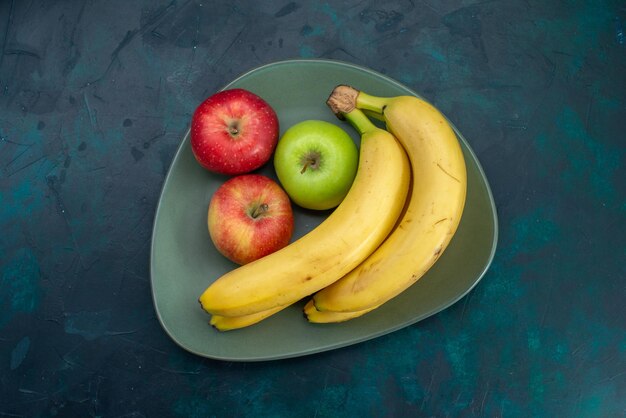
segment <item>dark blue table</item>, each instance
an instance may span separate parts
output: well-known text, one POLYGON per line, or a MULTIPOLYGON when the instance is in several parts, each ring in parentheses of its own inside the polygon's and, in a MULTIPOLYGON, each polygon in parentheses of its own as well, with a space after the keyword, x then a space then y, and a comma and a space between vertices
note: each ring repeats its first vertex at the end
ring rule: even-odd
POLYGON ((0 7, 0 416, 207 417, 463 416, 510 417, 613 417, 626 415, 625 201, 626 63, 626 8, 622 1, 556 2, 528 1, 390 1, 307 2, 123 1, 110 2, 78 1, 2 1, 0 7), (148 268, 152 221, 164 177, 198 103, 238 75, 261 64, 294 57, 318 57, 352 62, 387 74, 426 96, 454 121, 478 155, 490 181, 499 213, 500 238, 495 260, 480 284, 456 305, 424 321, 384 337, 334 351, 282 361, 254 363, 228 363, 199 358, 179 348, 163 333, 153 309, 148 268))

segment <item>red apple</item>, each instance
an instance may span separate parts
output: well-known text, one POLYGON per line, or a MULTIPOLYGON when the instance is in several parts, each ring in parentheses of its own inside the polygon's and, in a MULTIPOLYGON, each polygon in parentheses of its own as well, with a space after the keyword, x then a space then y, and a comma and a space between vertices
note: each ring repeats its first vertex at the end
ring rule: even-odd
POLYGON ((235 263, 242 265, 274 252, 288 245, 294 229, 294 219, 290 199, 284 190, 273 180, 262 175, 254 174, 236 176, 228 180, 219 187, 211 198, 208 211, 208 227, 211 239, 220 253, 235 263))
POLYGON ((242 89, 230 89, 216 93, 208 98, 198 106, 193 115, 191 125, 191 145, 193 153, 199 163, 208 170, 222 174, 231 175, 247 173, 264 165, 270 158, 277 144, 279 132, 279 125, 277 116, 274 110, 266 101, 252 92, 242 89))

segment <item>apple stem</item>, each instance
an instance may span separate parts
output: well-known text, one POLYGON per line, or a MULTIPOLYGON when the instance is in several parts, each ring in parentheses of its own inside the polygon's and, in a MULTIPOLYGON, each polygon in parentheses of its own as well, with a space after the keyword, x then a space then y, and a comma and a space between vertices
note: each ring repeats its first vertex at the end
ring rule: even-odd
POLYGON ((319 152, 315 151, 311 151, 304 156, 301 160, 303 166, 299 174, 305 174, 306 170, 310 168, 314 170, 319 168, 321 156, 319 152))
POLYGON ((260 216, 269 210, 269 205, 265 203, 264 203, 255 207, 255 208, 251 214, 251 216, 254 220, 260 216))
POLYGON ((228 127, 228 131, 230 135, 235 136, 239 134, 239 127, 237 122, 235 121, 234 121, 230 123, 228 127))

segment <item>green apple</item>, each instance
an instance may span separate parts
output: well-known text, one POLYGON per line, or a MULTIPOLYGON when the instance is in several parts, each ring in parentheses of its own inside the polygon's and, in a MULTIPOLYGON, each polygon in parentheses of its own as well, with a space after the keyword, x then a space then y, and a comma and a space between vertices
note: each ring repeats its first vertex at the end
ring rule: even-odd
POLYGON ((279 140, 274 155, 274 165, 277 176, 284 189, 295 204, 308 209, 322 210, 334 208, 343 200, 352 185, 358 166, 358 150, 352 138, 340 127, 331 123, 319 120, 306 120, 290 127, 279 140))

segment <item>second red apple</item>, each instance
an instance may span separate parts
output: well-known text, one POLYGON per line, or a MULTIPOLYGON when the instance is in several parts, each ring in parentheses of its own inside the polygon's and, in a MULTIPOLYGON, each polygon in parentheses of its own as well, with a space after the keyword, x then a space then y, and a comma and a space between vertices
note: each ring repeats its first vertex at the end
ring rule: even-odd
POLYGON ((290 199, 284 191, 276 182, 269 178, 258 174, 249 174, 234 177, 222 184, 216 191, 211 199, 208 212, 208 229, 212 240, 219 252, 235 263, 243 265, 276 251, 288 245, 294 229, 294 219, 290 199))

